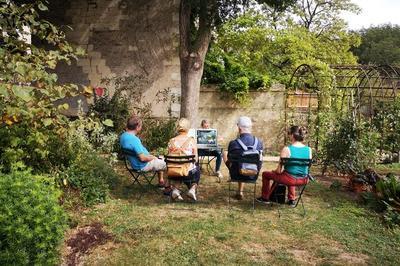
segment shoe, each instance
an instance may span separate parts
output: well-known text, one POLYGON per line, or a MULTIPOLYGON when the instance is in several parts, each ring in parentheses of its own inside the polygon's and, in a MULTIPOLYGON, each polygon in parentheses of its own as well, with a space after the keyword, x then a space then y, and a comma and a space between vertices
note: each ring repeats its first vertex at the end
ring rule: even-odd
POLYGON ((235 199, 239 200, 243 200, 244 197, 243 194, 236 194, 235 197, 235 199))
POLYGON ((222 171, 217 171, 216 173, 217 177, 221 180, 223 177, 222 173, 220 172, 222 171))
POLYGON ((296 205, 296 201, 294 200, 288 200, 287 204, 291 207, 295 207, 296 205))
POLYGON ((256 198, 256 201, 260 203, 269 204, 273 203, 272 202, 268 200, 263 198, 264 197, 258 197, 260 198, 256 198))
POLYGON ((197 199, 196 192, 194 188, 192 188, 187 192, 187 196, 195 201, 197 201, 197 199))
POLYGON ((182 201, 183 199, 181 195, 179 190, 177 189, 173 189, 171 195, 172 199, 182 201))
POLYGON ((171 196, 172 190, 170 186, 166 187, 164 187, 163 194, 166 196, 171 196))

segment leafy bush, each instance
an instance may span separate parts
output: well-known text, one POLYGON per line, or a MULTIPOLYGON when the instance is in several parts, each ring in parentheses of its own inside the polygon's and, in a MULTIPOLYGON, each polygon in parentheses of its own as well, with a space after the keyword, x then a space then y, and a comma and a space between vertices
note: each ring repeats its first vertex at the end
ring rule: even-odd
POLYGON ((354 174, 363 171, 375 163, 376 153, 378 146, 378 135, 369 124, 363 121, 356 121, 352 116, 346 116, 337 119, 333 125, 333 129, 328 134, 323 146, 323 162, 325 166, 333 165, 342 172, 354 174))
MULTIPOLYGON (((108 78, 102 81, 108 88, 105 89, 105 95, 99 97, 95 97, 94 102, 89 109, 89 113, 93 113, 96 117, 102 121, 109 119, 113 122, 113 126, 108 128, 107 132, 111 131, 120 134, 124 129, 126 125, 126 119, 130 113, 129 105, 130 107, 131 96, 135 94, 135 92, 141 84, 145 82, 144 78, 142 76, 130 75, 108 78), (110 88, 114 88, 114 93, 110 97, 110 88)), ((140 93, 139 97, 141 97, 140 93)))
POLYGON ((66 189, 70 187, 79 191, 81 197, 85 205, 90 205, 101 202, 105 202, 109 189, 109 184, 117 179, 117 175, 111 166, 115 159, 115 154, 110 154, 114 144, 118 137, 115 133, 104 133, 104 126, 99 122, 89 117, 85 117, 71 122, 67 138, 67 148, 74 156, 67 166, 57 169, 55 173, 60 184, 66 189), (101 157, 99 153, 107 153, 101 157))
POLYGON ((98 203, 102 203, 106 201, 110 185, 113 181, 117 179, 117 175, 111 166, 105 160, 95 153, 83 153, 71 165, 58 173, 59 182, 66 186, 78 189, 81 198, 86 206, 89 206, 98 203))
POLYGON ((381 136, 380 145, 381 150, 389 153, 393 159, 393 153, 398 153, 400 150, 400 99, 398 98, 391 102, 379 102, 375 108, 375 114, 373 120, 373 124, 377 129, 381 136))
POLYGON ((59 245, 62 240, 66 223, 65 215, 58 202, 60 191, 54 188, 53 182, 51 179, 41 176, 34 176, 28 171, 14 171, 9 174, 0 173, 0 265, 55 265, 58 261, 59 245))
POLYGON ((69 108, 68 103, 57 106, 53 102, 66 97, 79 94, 79 87, 73 84, 60 84, 54 71, 59 62, 69 63, 84 53, 81 48, 74 49, 65 39, 65 34, 48 21, 40 18, 39 13, 47 10, 46 1, 32 0, 19 3, 15 1, 3 1, 0 10, 2 36, 0 51, 0 137, 0 163, 4 171, 9 172, 13 164, 21 162, 32 168, 34 172, 46 172, 51 168, 67 160, 68 154, 64 154, 63 144, 63 137, 68 126, 68 121, 61 111, 69 108), (26 33, 26 28, 30 29, 29 35, 38 42, 29 43, 21 39, 21 33, 26 33), (40 46, 35 45, 40 42, 40 46))
POLYGON ((140 133, 143 139, 143 143, 148 149, 152 151, 159 150, 163 148, 166 148, 169 140, 176 135, 176 120, 171 118, 172 119, 163 119, 149 118, 145 118, 143 122, 144 126, 142 132, 140 133))
MULTIPOLYGON (((126 126, 126 121, 131 112, 141 117, 143 121, 143 128, 141 135, 145 145, 149 150, 153 150, 165 148, 170 138, 174 136, 175 132, 175 120, 171 115, 171 108, 168 110, 170 118, 166 119, 161 119, 153 117, 152 112, 152 106, 161 102, 167 103, 171 107, 172 103, 178 100, 175 96, 171 95, 169 88, 159 91, 156 95, 154 101, 150 102, 144 100, 144 93, 148 80, 142 76, 136 75, 126 75, 109 78, 104 80, 107 86, 116 90, 110 99, 109 95, 98 98, 91 107, 91 111, 96 119, 104 120, 109 119, 113 121, 113 127, 109 127, 105 132, 113 132, 120 135, 126 126)), ((114 141, 114 147, 113 151, 119 152, 119 145, 118 138, 113 136, 107 136, 108 142, 114 141)), ((103 137, 103 144, 107 142, 103 137)))
POLYGON ((48 172, 53 168, 68 164, 72 156, 65 147, 65 139, 51 128, 33 128, 26 123, 21 123, 8 127, 0 127, 0 162, 3 172, 10 172, 13 164, 20 162, 29 167, 35 172, 48 172))
POLYGON ((247 102, 249 90, 253 90, 265 88, 269 83, 269 77, 264 74, 264 75, 255 70, 247 69, 245 65, 236 61, 233 57, 227 55, 220 51, 211 49, 208 53, 205 63, 203 79, 203 83, 208 84, 217 84, 220 90, 232 94, 235 100, 241 103, 247 102))
POLYGON ((380 180, 376 183, 376 193, 365 193, 363 196, 366 203, 376 211, 383 212, 383 217, 386 222, 390 226, 400 225, 400 178, 390 173, 384 178, 380 180))

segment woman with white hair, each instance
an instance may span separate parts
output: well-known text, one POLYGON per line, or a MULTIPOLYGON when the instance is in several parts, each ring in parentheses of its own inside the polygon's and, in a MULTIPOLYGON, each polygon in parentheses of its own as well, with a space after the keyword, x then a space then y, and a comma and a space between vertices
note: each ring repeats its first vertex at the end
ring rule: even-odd
MULTIPOLYGON (((197 153, 197 145, 195 139, 187 135, 190 127, 190 123, 188 119, 182 118, 178 121, 177 128, 178 135, 170 140, 168 144, 168 153, 173 153, 180 152, 186 155, 195 155, 195 161, 198 162, 197 153)), ((189 173, 189 179, 193 181, 191 182, 184 181, 188 188, 187 196, 191 198, 196 201, 197 199, 196 191, 200 178, 200 172, 197 165, 192 162, 189 173)), ((180 190, 173 186, 171 194, 172 199, 177 200, 183 200, 180 190)))

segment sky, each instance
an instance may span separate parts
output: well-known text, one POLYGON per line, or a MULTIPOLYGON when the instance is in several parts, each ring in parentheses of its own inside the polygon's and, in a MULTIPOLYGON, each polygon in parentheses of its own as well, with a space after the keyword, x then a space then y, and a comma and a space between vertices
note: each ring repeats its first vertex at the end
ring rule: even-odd
POLYGON ((351 14, 346 12, 341 16, 349 23, 349 28, 353 30, 357 30, 363 28, 367 28, 372 25, 376 26, 382 24, 388 24, 386 23, 396 24, 400 25, 400 0, 352 0, 352 2, 358 5, 362 10, 360 14, 351 14))

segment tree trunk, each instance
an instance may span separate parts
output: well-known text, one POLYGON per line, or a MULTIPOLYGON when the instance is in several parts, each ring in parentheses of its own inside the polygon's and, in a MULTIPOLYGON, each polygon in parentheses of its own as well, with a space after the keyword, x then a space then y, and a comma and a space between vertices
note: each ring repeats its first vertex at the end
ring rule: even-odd
POLYGON ((192 125, 196 125, 194 124, 197 123, 200 95, 200 87, 204 66, 204 62, 205 54, 203 55, 199 55, 195 57, 191 57, 181 58, 181 111, 180 116, 185 117, 191 121, 192 125))
POLYGON ((180 39, 180 50, 181 96, 181 102, 180 117, 184 117, 190 120, 193 127, 197 123, 200 93, 200 87, 204 66, 204 62, 205 58, 211 38, 211 25, 210 16, 207 10, 208 0, 201 0, 200 4, 199 25, 195 35, 196 36, 194 42, 191 42, 190 35, 195 30, 190 28, 191 10, 190 0, 181 0, 179 21, 180 39))

